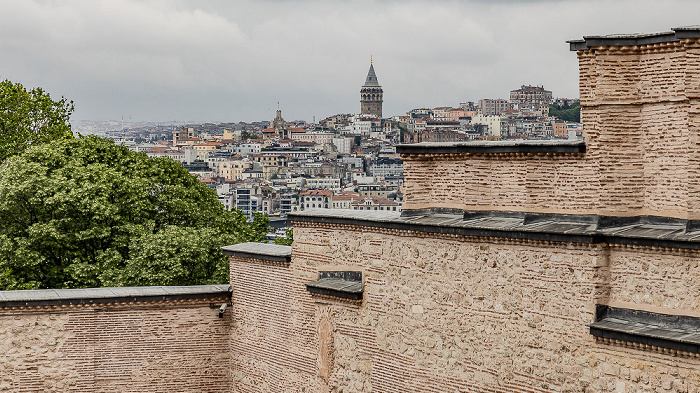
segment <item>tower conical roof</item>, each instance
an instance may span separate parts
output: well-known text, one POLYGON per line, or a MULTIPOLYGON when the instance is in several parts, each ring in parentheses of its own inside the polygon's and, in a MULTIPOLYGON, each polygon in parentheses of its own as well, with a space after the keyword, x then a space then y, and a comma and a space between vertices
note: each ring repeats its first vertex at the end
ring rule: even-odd
POLYGON ((377 79, 374 69, 372 64, 371 63, 369 70, 365 83, 362 87, 375 86, 380 86, 377 79))

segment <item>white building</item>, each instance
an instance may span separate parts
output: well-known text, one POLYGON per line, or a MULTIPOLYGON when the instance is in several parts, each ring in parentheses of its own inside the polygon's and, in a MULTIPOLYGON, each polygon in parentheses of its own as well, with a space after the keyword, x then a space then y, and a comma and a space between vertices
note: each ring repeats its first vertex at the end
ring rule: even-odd
POLYGON ((338 153, 345 154, 350 154, 352 150, 353 142, 353 138, 345 137, 340 137, 336 138, 333 138, 332 141, 333 145, 335 145, 338 153))
POLYGON ((333 191, 340 191, 341 185, 341 180, 338 178, 309 178, 305 180, 305 186, 309 188, 321 189, 325 189, 333 191))
POLYGON ((233 146, 230 150, 234 153, 244 156, 253 154, 257 154, 261 152, 261 144, 257 143, 241 143, 233 146))
POLYGON ((351 134, 356 135, 369 136, 373 132, 381 132, 381 123, 380 119, 372 117, 360 116, 352 116, 350 124, 342 129, 341 132, 344 134, 351 134))
POLYGON ((483 136, 492 137, 496 137, 500 138, 506 136, 508 131, 506 118, 503 116, 499 116, 495 115, 491 116, 486 116, 480 113, 479 113, 471 119, 471 125, 483 125, 487 126, 487 133, 483 136))
POLYGON ((369 165, 369 174, 376 177, 403 177, 403 163, 401 158, 379 157, 369 165))

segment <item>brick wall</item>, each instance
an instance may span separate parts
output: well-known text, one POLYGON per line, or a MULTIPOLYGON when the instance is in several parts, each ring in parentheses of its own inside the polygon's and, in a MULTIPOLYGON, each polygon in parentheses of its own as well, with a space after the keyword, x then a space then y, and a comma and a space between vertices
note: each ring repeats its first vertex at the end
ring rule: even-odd
POLYGON ((580 82, 582 114, 589 154, 594 161, 598 162, 601 181, 601 215, 652 215, 682 218, 694 218, 699 212, 690 201, 689 174, 697 170, 690 160, 696 153, 691 139, 697 138, 697 127, 690 126, 696 117, 689 104, 698 98, 686 82, 692 74, 687 65, 699 63, 697 57, 688 51, 688 46, 680 42, 628 47, 598 47, 578 52, 581 76, 580 82))
POLYGON ((230 323, 230 312, 222 319, 218 319, 218 309, 211 309, 208 304, 229 302, 228 298, 119 303, 109 305, 12 307, 0 308, 0 392, 230 392, 230 355, 228 351, 228 327, 230 323))
POLYGON ((413 155, 404 155, 404 199, 403 210, 443 208, 476 211, 494 211, 541 212, 578 214, 596 214, 600 206, 600 188, 596 163, 581 154, 563 155, 491 154, 413 155))
POLYGON ((305 292, 303 282, 315 280, 306 278, 304 274, 293 274, 287 264, 258 259, 229 256, 231 264, 231 284, 234 289, 232 301, 233 307, 230 340, 230 350, 232 361, 232 387, 234 392, 320 392, 321 380, 317 369, 318 339, 316 310, 305 292))
POLYGON ((637 216, 651 215, 684 219, 700 219, 700 46, 697 39, 684 39, 680 41, 646 45, 594 47, 579 51, 581 107, 587 153, 581 155, 453 154, 415 155, 403 154, 405 177, 405 195, 404 210, 442 208, 479 211, 484 210, 637 216))

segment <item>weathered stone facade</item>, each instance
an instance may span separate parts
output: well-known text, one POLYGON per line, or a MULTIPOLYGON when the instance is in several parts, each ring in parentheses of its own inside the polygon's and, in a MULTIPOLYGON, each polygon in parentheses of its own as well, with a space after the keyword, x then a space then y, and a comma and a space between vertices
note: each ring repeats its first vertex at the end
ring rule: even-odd
POLYGON ((595 304, 698 316, 698 251, 654 249, 650 247, 527 240, 431 233, 396 229, 387 221, 370 226, 302 221, 295 222, 295 239, 289 263, 272 263, 263 259, 232 257, 232 284, 239 289, 233 299, 234 331, 232 335, 233 391, 250 392, 289 391, 326 392, 433 392, 456 391, 495 392, 617 392, 621 391, 700 392, 700 358, 698 354, 601 339, 591 336, 586 325, 595 319, 595 304), (317 297, 304 290, 303 283, 317 280, 319 271, 332 270, 362 271, 364 283, 362 303, 355 303, 332 297, 317 297))

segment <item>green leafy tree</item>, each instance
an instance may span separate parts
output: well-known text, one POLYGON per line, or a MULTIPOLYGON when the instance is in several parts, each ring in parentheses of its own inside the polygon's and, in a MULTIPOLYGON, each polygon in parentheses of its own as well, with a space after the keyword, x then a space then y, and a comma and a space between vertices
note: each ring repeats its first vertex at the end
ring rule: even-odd
POLYGON ((245 130, 244 129, 241 133, 241 140, 256 139, 258 136, 245 130))
POLYGON ((28 149, 20 155, 6 160, 0 167, 0 229, 0 289, 61 288, 139 285, 187 285, 228 282, 228 264, 220 249, 223 245, 262 240, 267 232, 267 219, 263 215, 249 223, 240 211, 226 211, 214 192, 191 175, 178 162, 165 158, 152 159, 102 138, 85 137, 77 139, 58 140, 28 149))
POLYGON ((555 104, 549 105, 549 115, 555 117, 556 117, 568 122, 580 122, 580 104, 577 102, 570 106, 569 106, 568 102, 561 106, 555 104))
POLYGON ((12 82, 4 79, 0 84, 0 161, 15 155, 31 146, 58 139, 73 138, 69 119, 74 109, 73 102, 63 98, 57 101, 52 100, 49 94, 38 88, 27 91, 21 84, 12 82))
POLYGON ((279 237, 275 238, 274 243, 280 245, 284 245, 291 246, 293 242, 293 228, 288 226, 285 230, 285 236, 283 237, 279 237))

